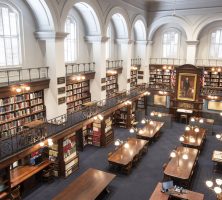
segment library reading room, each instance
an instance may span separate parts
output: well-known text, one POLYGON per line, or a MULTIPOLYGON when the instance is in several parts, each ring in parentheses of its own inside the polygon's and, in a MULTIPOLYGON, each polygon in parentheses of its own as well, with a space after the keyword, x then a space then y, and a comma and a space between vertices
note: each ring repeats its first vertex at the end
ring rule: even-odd
POLYGON ((0 200, 222 200, 222 0, 9 0, 0 0, 0 200))

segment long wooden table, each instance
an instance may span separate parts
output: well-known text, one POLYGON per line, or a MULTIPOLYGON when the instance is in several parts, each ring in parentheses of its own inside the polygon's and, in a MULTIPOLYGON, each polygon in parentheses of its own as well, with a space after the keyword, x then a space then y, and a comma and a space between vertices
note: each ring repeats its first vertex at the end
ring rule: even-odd
POLYGON ((108 157, 108 162, 113 165, 120 166, 125 168, 129 166, 129 171, 130 171, 132 166, 131 166, 133 161, 135 157, 139 155, 148 144, 148 141, 134 138, 128 138, 126 142, 123 144, 115 151, 110 155, 108 157))
POLYGON ((145 126, 140 130, 139 131, 137 134, 137 138, 148 140, 152 141, 154 138, 158 137, 159 133, 160 133, 160 129, 163 127, 164 123, 165 122, 154 121, 151 121, 147 122, 145 126))
POLYGON ((162 187, 162 183, 158 183, 156 187, 149 200, 166 200, 170 199, 171 196, 181 199, 192 200, 204 200, 204 194, 199 193, 188 190, 186 190, 186 193, 180 194, 173 192, 169 193, 165 193, 161 192, 162 187))
POLYGON ((187 188, 189 185, 197 162, 198 156, 198 150, 193 148, 184 147, 180 146, 181 147, 177 147, 176 151, 177 153, 176 157, 172 158, 171 159, 168 163, 164 171, 164 174, 172 179, 176 185, 179 185, 187 188), (185 161, 182 157, 185 153, 188 157, 187 161, 186 159, 185 161))
POLYGON ((153 111, 151 112, 150 113, 150 119, 155 121, 164 122, 164 126, 163 127, 171 128, 172 126, 172 114, 160 112, 153 111))
POLYGON ((47 160, 41 163, 42 164, 31 166, 33 165, 28 165, 16 167, 16 168, 11 170, 10 172, 11 182, 11 186, 12 188, 20 184, 42 170, 47 167, 51 164, 51 161, 47 160))
POLYGON ((202 147, 204 143, 204 141, 206 137, 206 130, 202 128, 199 128, 199 132, 197 133, 192 129, 189 131, 185 131, 183 135, 184 141, 180 142, 185 146, 195 148, 199 149, 199 151, 202 147))
POLYGON ((116 175, 98 170, 90 168, 86 171, 69 185, 53 199, 56 200, 93 200, 101 194, 115 177, 116 177, 116 175))

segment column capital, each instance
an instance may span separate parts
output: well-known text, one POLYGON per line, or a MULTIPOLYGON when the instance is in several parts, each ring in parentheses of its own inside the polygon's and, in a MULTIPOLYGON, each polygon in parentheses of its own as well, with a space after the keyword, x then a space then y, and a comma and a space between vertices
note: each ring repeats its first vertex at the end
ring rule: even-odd
POLYGON ((147 45, 148 41, 146 40, 138 40, 134 42, 136 43, 134 44, 142 44, 147 45))
POLYGON ((118 44, 131 44, 132 42, 133 41, 128 39, 130 38, 118 38, 114 40, 116 41, 115 42, 118 44))
POLYGON ((186 41, 187 45, 198 45, 199 44, 199 40, 196 40, 192 41, 188 40, 186 41))
POLYGON ((103 36, 99 35, 93 36, 87 35, 89 36, 84 36, 85 41, 89 43, 96 43, 107 42, 110 38, 106 36, 103 36))
POLYGON ((37 39, 41 40, 54 39, 63 39, 70 33, 61 32, 45 31, 43 32, 39 31, 41 32, 36 32, 34 33, 36 38, 37 39))
POLYGON ((152 45, 153 43, 153 41, 152 40, 148 40, 147 43, 147 45, 152 45))

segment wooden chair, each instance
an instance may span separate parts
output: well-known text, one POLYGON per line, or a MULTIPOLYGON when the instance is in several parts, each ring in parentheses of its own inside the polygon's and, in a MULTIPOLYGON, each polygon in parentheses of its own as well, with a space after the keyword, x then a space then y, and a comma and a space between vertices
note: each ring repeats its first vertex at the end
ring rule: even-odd
POLYGON ((15 189, 11 191, 11 198, 9 199, 14 200, 20 200, 21 199, 20 192, 20 185, 18 185, 15 189))
POLYGON ((180 122, 182 123, 183 120, 185 120, 185 123, 188 124, 188 116, 185 114, 181 114, 180 117, 180 122))

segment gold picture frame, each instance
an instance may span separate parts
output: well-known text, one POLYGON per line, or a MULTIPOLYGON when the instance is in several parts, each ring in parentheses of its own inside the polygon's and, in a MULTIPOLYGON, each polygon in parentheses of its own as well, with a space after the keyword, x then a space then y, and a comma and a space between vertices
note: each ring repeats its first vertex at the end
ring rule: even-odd
POLYGON ((197 74, 185 73, 179 73, 178 85, 177 94, 177 99, 180 100, 195 101, 196 93, 196 92, 197 74))

